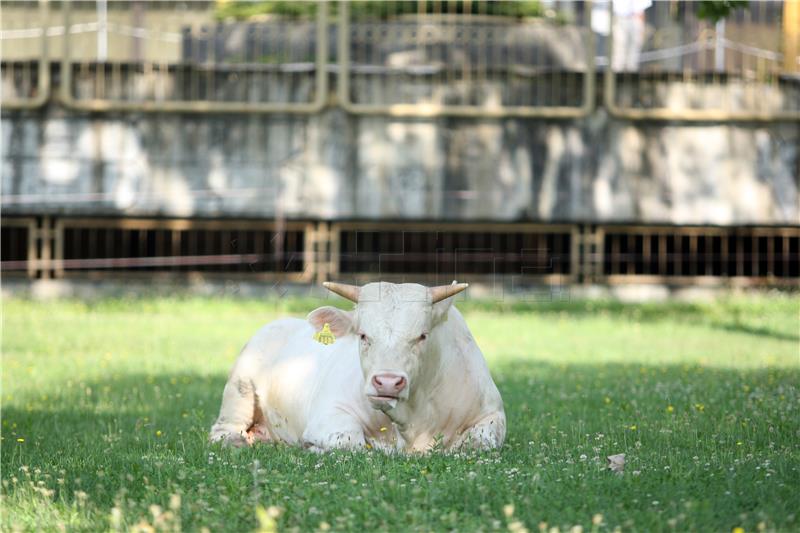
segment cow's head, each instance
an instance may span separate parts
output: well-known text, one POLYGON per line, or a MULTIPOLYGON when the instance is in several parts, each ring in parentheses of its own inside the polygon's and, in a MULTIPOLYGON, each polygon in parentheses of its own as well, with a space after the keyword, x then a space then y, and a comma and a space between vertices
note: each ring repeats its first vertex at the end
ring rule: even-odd
POLYGON ((415 386, 436 374, 435 370, 438 363, 438 352, 432 348, 437 326, 445 320, 452 302, 452 296, 467 288, 466 283, 428 288, 417 284, 370 283, 363 287, 327 282, 324 287, 358 304, 353 311, 345 311, 332 307, 321 307, 309 314, 308 319, 318 331, 327 322, 335 336, 356 335, 364 381, 364 392, 374 408, 384 410, 392 409, 400 402, 408 399, 415 386))

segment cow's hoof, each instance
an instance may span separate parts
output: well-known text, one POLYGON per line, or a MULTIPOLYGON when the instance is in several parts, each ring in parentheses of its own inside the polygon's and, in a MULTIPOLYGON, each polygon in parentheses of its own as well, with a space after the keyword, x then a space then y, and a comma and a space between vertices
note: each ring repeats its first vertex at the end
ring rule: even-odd
POLYGON ((224 433, 224 434, 211 435, 210 442, 215 443, 219 443, 227 447, 241 448, 251 444, 244 434, 236 433, 224 433))

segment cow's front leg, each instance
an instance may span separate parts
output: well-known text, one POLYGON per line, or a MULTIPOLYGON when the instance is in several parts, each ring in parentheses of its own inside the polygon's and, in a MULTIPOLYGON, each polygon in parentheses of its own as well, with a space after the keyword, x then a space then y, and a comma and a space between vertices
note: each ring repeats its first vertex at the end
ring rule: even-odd
POLYGON ((365 449, 366 443, 363 428, 357 419, 351 415, 341 412, 327 414, 321 413, 311 419, 302 436, 302 443, 304 448, 319 453, 336 449, 365 449))
POLYGON ((506 420, 503 412, 495 412, 483 418, 478 422, 463 432, 450 448, 456 449, 461 448, 484 449, 492 449, 500 447, 504 442, 506 430, 506 420))
POLYGON ((219 441, 224 444, 236 446, 243 446, 252 444, 256 438, 249 430, 259 427, 256 418, 256 398, 253 384, 250 380, 234 374, 225 385, 220 413, 217 420, 210 430, 210 441, 215 442, 219 441))

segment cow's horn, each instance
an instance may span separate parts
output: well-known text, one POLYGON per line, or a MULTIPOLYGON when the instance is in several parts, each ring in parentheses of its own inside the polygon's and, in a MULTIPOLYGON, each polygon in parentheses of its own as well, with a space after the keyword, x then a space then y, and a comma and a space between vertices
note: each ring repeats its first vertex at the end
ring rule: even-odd
POLYGON ((469 287, 469 283, 460 283, 452 282, 454 284, 438 286, 430 288, 431 299, 433 304, 455 295, 469 287))
POLYGON ((360 287, 353 285, 331 282, 324 282, 323 286, 327 289, 355 303, 358 303, 359 297, 360 287))

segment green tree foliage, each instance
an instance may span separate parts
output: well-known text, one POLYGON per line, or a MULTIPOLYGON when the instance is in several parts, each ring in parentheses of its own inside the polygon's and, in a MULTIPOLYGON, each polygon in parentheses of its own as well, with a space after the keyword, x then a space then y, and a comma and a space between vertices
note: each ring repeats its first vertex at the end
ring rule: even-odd
MULTIPOLYGON (((469 2, 424 2, 412 1, 390 2, 372 0, 351 2, 350 10, 353 15, 369 16, 384 19, 397 15, 425 12, 431 14, 435 12, 453 14, 467 14, 512 17, 516 18, 529 17, 543 17, 544 10, 539 0, 517 1, 469 2)), ((217 1, 215 12, 216 18, 220 20, 234 19, 239 20, 247 20, 257 16, 271 15, 295 18, 311 17, 315 11, 316 2, 280 1, 260 1, 256 2, 240 1, 221 2, 217 1)), ((337 5, 331 2, 330 11, 335 14, 337 5)))
POLYGON ((748 0, 700 0, 698 7, 697 16, 701 19, 709 20, 710 22, 715 23, 728 17, 731 13, 737 9, 748 7, 748 0))

